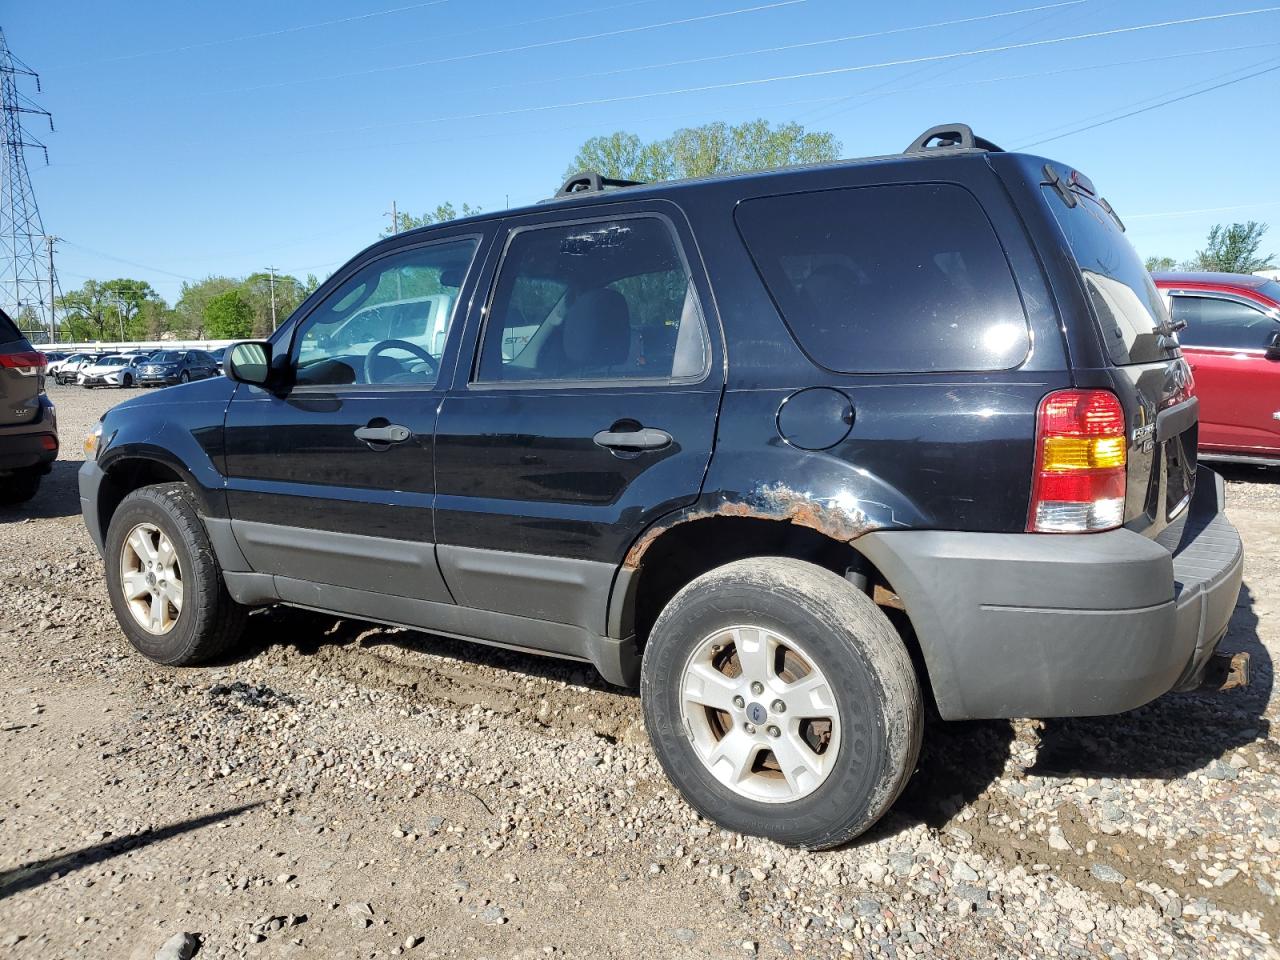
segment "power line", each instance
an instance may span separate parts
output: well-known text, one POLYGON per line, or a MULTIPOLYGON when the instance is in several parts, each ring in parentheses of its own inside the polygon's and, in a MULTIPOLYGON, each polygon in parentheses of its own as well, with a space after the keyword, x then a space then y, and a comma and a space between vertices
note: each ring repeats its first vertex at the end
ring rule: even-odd
POLYGON ((177 279, 193 282, 198 282, 197 278, 176 273, 160 268, 108 254, 65 239, 59 241, 72 247, 105 259, 161 274, 177 279))
POLYGON ((300 78, 214 92, 205 95, 239 94, 333 80, 339 80, 428 66, 437 65, 590 41, 699 22, 703 22, 796 5, 809 0, 774 0, 767 3, 726 11, 570 37, 530 43, 499 49, 482 51, 408 63, 377 67, 364 70, 316 77, 300 78))
POLYGON ((1196 91, 1167 99, 1157 103, 1127 112, 1114 117, 1088 124, 1069 131, 1039 140, 1019 145, 1015 150, 1022 150, 1054 141, 1157 109, 1254 78, 1280 70, 1280 63, 1274 63, 1271 67, 1253 72, 1241 77, 1224 81, 1196 91))
POLYGON ((1091 0, 1064 0, 1060 2, 979 16, 947 20, 871 32, 780 45, 699 57, 665 61, 559 77, 530 79, 481 87, 457 88, 456 92, 482 92, 554 83, 570 82, 622 75, 629 73, 722 61, 751 56, 758 56, 798 49, 849 42, 1008 17, 1051 9, 1062 8, 1087 3, 1091 0))
POLYGON ((1126 222, 1149 219, 1160 219, 1202 214, 1227 212, 1239 210, 1249 210, 1280 206, 1280 199, 1245 204, 1161 212, 1132 214, 1126 213, 1123 218, 1126 222))
POLYGON ((1086 33, 945 53, 810 71, 633 94, 611 96, 458 115, 450 115, 328 130, 316 132, 349 134, 380 129, 510 116, 514 115, 645 100, 654 98, 764 85, 788 81, 849 74, 906 65, 953 60, 992 53, 1034 48, 1191 24, 1279 12, 1280 6, 1155 22, 1086 33))
POLYGON ((164 55, 252 40, 265 39, 330 26, 375 18, 443 4, 450 0, 425 0, 421 2, 389 9, 251 34, 201 42, 157 50, 144 51, 87 61, 78 61, 75 66, 117 62, 153 56, 164 55))

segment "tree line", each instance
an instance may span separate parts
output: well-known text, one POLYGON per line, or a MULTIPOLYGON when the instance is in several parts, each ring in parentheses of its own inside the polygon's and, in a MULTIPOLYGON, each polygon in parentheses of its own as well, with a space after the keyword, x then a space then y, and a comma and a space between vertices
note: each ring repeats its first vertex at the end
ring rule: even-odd
POLYGON ((236 339, 267 336, 273 329, 272 286, 274 290, 276 322, 283 321, 321 282, 311 273, 303 281, 289 275, 259 271, 242 278, 211 276, 199 281, 183 283, 177 302, 172 307, 145 281, 125 277, 106 281, 88 280, 79 288, 56 299, 59 317, 59 340, 71 341, 157 340, 171 337, 177 339, 236 339))

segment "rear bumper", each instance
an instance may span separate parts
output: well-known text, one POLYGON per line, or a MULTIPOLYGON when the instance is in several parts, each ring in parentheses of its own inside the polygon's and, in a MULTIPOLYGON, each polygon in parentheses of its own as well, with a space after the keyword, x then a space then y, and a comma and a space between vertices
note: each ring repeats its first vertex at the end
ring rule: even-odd
POLYGON ((977 534, 941 531, 880 531, 855 542, 888 578, 904 602, 924 654, 939 711, 945 719, 1103 715, 1133 709, 1173 689, 1196 687, 1230 620, 1241 585, 1244 551, 1238 534, 1224 515, 1224 485, 1218 475, 1202 466, 1179 544, 1172 554, 1161 544, 1126 529, 1087 535, 977 534))
POLYGON ((58 443, 55 408, 42 394, 39 413, 35 420, 24 424, 0 426, 0 473, 35 467, 47 470, 58 455, 58 443))

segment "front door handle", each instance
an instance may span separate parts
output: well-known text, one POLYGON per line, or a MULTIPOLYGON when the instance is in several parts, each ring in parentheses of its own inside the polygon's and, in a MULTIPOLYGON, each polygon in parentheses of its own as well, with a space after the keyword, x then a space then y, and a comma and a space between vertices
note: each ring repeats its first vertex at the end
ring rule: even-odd
POLYGON ((368 426, 357 428, 354 432, 354 436, 362 441, 372 444, 391 444, 403 442, 412 436, 412 432, 407 427, 396 424, 388 424, 384 426, 368 426))
POLYGON ((622 431, 602 430, 594 435, 593 440, 597 445, 608 448, 626 450, 652 450, 664 448, 672 443, 672 437, 663 430, 652 428, 644 428, 632 431, 622 431))

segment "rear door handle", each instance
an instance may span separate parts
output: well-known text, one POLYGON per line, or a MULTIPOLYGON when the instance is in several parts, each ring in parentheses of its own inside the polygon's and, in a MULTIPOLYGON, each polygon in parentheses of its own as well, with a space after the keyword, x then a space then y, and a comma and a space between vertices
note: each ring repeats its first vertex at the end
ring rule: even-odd
POLYGON ((596 444, 605 448, 628 450, 650 450, 663 448, 671 444, 673 438, 663 430, 652 428, 645 428, 633 431, 619 431, 603 430, 595 434, 593 439, 596 444))
POLYGON ((376 444, 390 444, 403 442, 411 437, 412 433, 407 427, 396 424, 389 424, 384 426, 368 426, 357 428, 354 432, 355 437, 367 443, 376 444))

